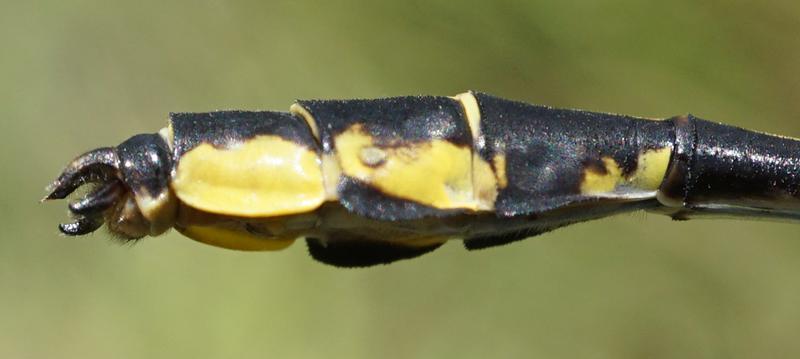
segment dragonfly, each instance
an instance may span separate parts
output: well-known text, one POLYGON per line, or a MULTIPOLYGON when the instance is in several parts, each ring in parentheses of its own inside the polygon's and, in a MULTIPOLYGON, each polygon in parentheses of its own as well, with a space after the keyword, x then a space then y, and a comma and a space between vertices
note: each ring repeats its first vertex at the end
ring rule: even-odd
POLYGON ((303 237, 313 259, 337 267, 364 267, 417 257, 435 250, 449 240, 460 238, 468 251, 503 245, 577 223, 640 210, 667 215, 677 220, 707 217, 759 218, 800 221, 800 140, 742 129, 687 115, 658 119, 549 107, 504 99, 477 91, 452 96, 412 96, 372 99, 296 101, 288 111, 223 111, 196 113, 170 113, 168 126, 155 133, 135 135, 117 146, 94 149, 75 158, 49 187, 45 200, 64 199, 85 184, 90 190, 68 206, 73 221, 58 226, 65 236, 85 235, 105 225, 112 236, 128 241, 160 235, 173 228, 188 238, 218 247, 249 251, 281 250, 303 237))

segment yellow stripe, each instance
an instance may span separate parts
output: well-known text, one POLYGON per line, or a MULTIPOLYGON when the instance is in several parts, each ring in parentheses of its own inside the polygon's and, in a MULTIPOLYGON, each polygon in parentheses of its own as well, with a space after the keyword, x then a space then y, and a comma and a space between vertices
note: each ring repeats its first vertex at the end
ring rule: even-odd
POLYGON ((291 113, 302 117, 305 121, 309 127, 315 139, 319 142, 320 138, 319 130, 315 121, 312 115, 303 107, 296 103, 290 106, 290 111, 291 113))
POLYGON ((498 179, 501 178, 505 179, 505 163, 502 164, 502 175, 492 170, 492 166, 477 153, 484 146, 484 140, 480 129, 481 123, 481 115, 479 105, 476 98, 472 92, 465 92, 452 97, 461 103, 472 137, 473 147, 472 174, 473 196, 478 210, 483 210, 488 211, 493 210, 498 192, 498 179))
POLYGON ((456 95, 452 98, 459 101, 463 107, 466 118, 472 134, 473 141, 477 141, 481 137, 480 128, 481 116, 479 106, 476 98, 472 92, 467 92, 456 95))

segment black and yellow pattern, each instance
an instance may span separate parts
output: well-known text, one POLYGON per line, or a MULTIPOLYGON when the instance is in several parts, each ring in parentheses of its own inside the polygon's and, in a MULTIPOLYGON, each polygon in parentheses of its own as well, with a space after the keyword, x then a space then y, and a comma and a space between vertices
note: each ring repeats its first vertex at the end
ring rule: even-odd
POLYGON ((171 115, 169 128, 173 137, 174 157, 178 159, 172 181, 172 187, 178 199, 191 207, 212 213, 243 217, 270 217, 308 212, 317 208, 325 199, 317 145, 305 123, 300 119, 287 113, 263 112, 224 111, 211 113, 193 114, 183 113, 171 115))
POLYGON ((106 223, 113 234, 130 240, 162 233, 172 226, 188 237, 216 246, 242 250, 278 250, 291 245, 296 238, 305 237, 313 258, 336 266, 366 266, 415 257, 434 250, 451 238, 463 239, 467 249, 486 248, 541 234, 570 224, 636 210, 651 210, 681 219, 712 214, 800 220, 800 140, 757 133, 685 116, 659 121, 628 116, 552 108, 501 99, 481 93, 466 93, 451 97, 420 96, 365 100, 300 100, 287 112, 230 111, 171 114, 169 126, 155 134, 135 136, 117 147, 96 149, 75 159, 52 186, 48 199, 64 198, 87 181, 99 184, 85 198, 69 206, 77 221, 59 227, 67 235, 87 234, 106 223))
POLYGON ((472 190, 471 155, 472 138, 460 102, 446 97, 402 97, 380 100, 353 100, 301 101, 297 104, 313 127, 317 128, 324 161, 334 162, 324 168, 338 168, 325 174, 327 179, 336 184, 336 194, 341 204, 358 215, 381 220, 406 220, 448 215, 454 211, 475 209, 472 190))

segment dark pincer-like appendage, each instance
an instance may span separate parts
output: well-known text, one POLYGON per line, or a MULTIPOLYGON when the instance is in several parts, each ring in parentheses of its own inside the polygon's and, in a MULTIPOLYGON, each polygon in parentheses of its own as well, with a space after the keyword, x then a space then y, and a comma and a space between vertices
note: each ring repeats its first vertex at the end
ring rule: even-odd
POLYGON ((86 234, 94 231, 103 225, 105 212, 118 202, 125 191, 119 172, 119 159, 114 148, 106 147, 90 151, 74 159, 48 188, 49 194, 42 200, 64 199, 86 183, 94 185, 93 189, 84 197, 70 204, 68 208, 74 218, 73 222, 59 225, 60 231, 66 235, 73 236, 86 234))

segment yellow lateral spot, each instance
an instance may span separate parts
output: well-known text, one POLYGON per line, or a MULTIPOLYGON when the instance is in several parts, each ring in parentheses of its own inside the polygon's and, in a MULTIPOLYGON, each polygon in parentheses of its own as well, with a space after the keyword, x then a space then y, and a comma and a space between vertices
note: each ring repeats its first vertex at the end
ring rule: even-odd
POLYGON ((498 153, 492 159, 498 185, 501 189, 506 187, 508 183, 506 172, 506 159, 505 154, 498 153))
POLYGON ((436 139, 421 143, 416 143, 399 146, 380 147, 375 145, 371 136, 363 132, 360 125, 356 124, 334 138, 334 142, 342 172, 349 176, 360 180, 390 195, 442 209, 453 209, 457 208, 476 209, 477 203, 473 197, 472 174, 472 154, 470 148, 457 146, 445 140, 436 139), (381 165, 371 166, 362 160, 362 150, 370 147, 380 148, 386 155, 381 165))
POLYGON ((621 169, 615 160, 609 157, 603 157, 602 161, 604 165, 605 171, 599 171, 596 169, 590 168, 584 169, 584 178, 580 188, 582 194, 590 195, 591 194, 601 194, 611 192, 624 180, 621 169))
POLYGON ((671 146, 658 149, 649 150, 639 153, 637 169, 635 173, 631 176, 630 181, 635 187, 645 190, 657 190, 662 182, 664 178, 669 165, 672 150, 671 146))
POLYGON ((490 210, 494 209, 494 205, 498 194, 498 187, 497 180, 491 166, 482 158, 476 152, 473 156, 473 169, 472 174, 473 178, 474 196, 477 201, 478 210, 490 210))
POLYGON ((474 141, 478 142, 481 135, 480 130, 481 115, 478 103, 473 93, 468 92, 455 95, 452 99, 458 100, 461 104, 464 110, 467 121, 470 128, 473 140, 474 141))
POLYGON ((305 121, 309 127, 314 137, 317 141, 320 141, 320 137, 318 128, 316 123, 312 115, 303 107, 296 103, 290 106, 290 111, 291 113, 302 117, 305 121))
POLYGON ((256 236, 241 230, 210 226, 189 226, 189 227, 177 229, 184 235, 197 241, 214 246, 230 249, 246 251, 275 251, 284 249, 294 243, 295 238, 268 238, 256 236))
POLYGON ((180 200, 189 206, 212 213, 248 217, 265 217, 301 213, 315 209, 325 200, 325 192, 319 158, 315 152, 305 147, 275 136, 258 136, 234 148, 226 149, 218 149, 209 144, 203 144, 184 154, 179 160, 177 172, 172 184, 175 193, 180 200))

